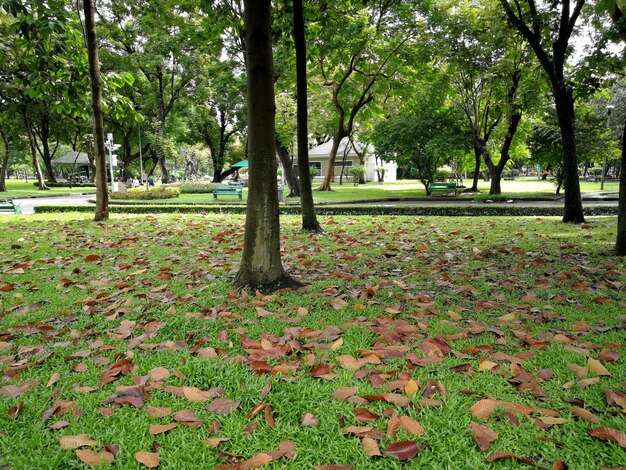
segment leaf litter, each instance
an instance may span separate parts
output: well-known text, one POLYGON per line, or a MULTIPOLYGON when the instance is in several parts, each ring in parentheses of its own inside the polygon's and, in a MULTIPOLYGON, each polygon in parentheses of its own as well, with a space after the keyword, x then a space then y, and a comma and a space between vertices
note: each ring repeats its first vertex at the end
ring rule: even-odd
MULTIPOLYGON (((171 361, 143 369, 141 357, 188 354, 195 360, 237 362, 257 377, 278 380, 282 387, 332 387, 325 397, 345 410, 338 420, 344 439, 360 440, 363 458, 411 460, 435 449, 440 429, 430 425, 435 414, 448 412, 449 401, 462 401, 467 425, 454 431, 484 452, 497 445, 499 432, 511 426, 531 426, 538 439, 550 428, 566 442, 573 431, 595 438, 596 444, 624 448, 625 436, 613 423, 626 413, 623 355, 626 315, 595 315, 624 307, 624 265, 617 259, 599 258, 583 237, 562 242, 559 253, 545 251, 544 221, 515 221, 535 228, 536 241, 513 232, 522 249, 490 234, 486 221, 448 232, 430 221, 387 217, 368 221, 347 216, 329 224, 328 239, 286 240, 285 265, 313 284, 297 296, 214 289, 205 283, 236 271, 240 249, 241 219, 229 222, 210 217, 163 221, 149 216, 109 224, 106 237, 87 238, 69 224, 50 222, 35 239, 39 245, 51 244, 66 257, 48 257, 39 250, 11 252, 0 273, 2 291, 0 345, 5 382, 0 393, 8 417, 21 426, 30 408, 31 390, 49 389, 41 421, 64 417, 49 426, 52 431, 70 426, 80 432, 80 417, 88 413, 142 413, 150 420, 141 432, 156 436, 186 432, 183 428, 214 433, 205 440, 207 451, 216 452, 216 468, 258 468, 280 459, 287 462, 312 449, 282 439, 281 447, 238 456, 230 435, 221 435, 221 417, 232 414, 248 424, 239 431, 252 435, 263 426, 280 435, 286 423, 283 407, 276 408, 270 380, 261 395, 250 396, 233 386, 210 380, 200 385, 189 370, 171 361), (59 298, 78 298, 73 305, 58 304, 40 295, 29 275, 45 278, 59 298), (99 409, 83 409, 85 401, 59 392, 68 382, 78 394, 106 393, 99 409), (568 366, 542 362, 544 352, 555 349, 567 357, 568 366), (506 386, 507 394, 480 389, 480 375, 506 386), (156 232, 166 251, 136 248, 151 241, 156 232), (587 403, 586 389, 600 390, 605 400, 587 403), (319 309, 328 318, 338 315, 335 324, 316 321, 319 309), (197 328, 200 321, 219 326, 209 334, 197 328), (183 326, 179 336, 167 330, 171 320, 183 326), (38 371, 46 371, 34 379, 22 379, 25 370, 38 371), (262 330, 264 323, 279 320, 283 328, 262 330), (59 347, 71 349, 58 363, 54 353, 59 347), (352 338, 357 330, 366 335, 355 349, 352 338), (100 379, 92 382, 79 377, 95 370, 100 379), (48 304, 55 305, 62 314, 47 316, 48 304), (167 407, 158 405, 160 397, 172 397, 167 407), (477 233, 492 240, 478 246, 477 233), (377 236, 394 238, 380 245, 377 236), (476 390, 467 390, 463 383, 473 383, 476 390), (182 279, 186 284, 182 290, 175 286, 182 279), (129 222, 136 236, 128 237, 129 222), (558 406, 562 399, 572 407, 558 406), (296 254, 305 253, 307 264, 296 254)), ((84 449, 100 445, 86 433, 61 436, 61 447, 75 450, 77 460, 93 465, 114 460, 117 454, 105 449, 84 449)), ((558 452, 540 457, 528 449, 498 449, 482 461, 513 459, 529 465, 552 459, 555 465, 564 458, 558 452)), ((319 413, 307 402, 295 423, 304 431, 322 429, 319 413)), ((167 446, 150 451, 135 449, 135 460, 150 468, 158 466, 167 446)), ((608 239, 608 232, 597 230, 596 237, 608 239)), ((318 459, 317 468, 334 467, 318 459)))

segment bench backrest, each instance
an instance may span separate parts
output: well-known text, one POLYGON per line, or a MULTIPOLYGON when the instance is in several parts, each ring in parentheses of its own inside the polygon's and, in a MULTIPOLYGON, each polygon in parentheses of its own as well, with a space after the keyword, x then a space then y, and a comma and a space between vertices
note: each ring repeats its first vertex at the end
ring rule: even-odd
POLYGON ((241 187, 233 186, 217 186, 215 190, 217 192, 239 192, 243 189, 241 187))

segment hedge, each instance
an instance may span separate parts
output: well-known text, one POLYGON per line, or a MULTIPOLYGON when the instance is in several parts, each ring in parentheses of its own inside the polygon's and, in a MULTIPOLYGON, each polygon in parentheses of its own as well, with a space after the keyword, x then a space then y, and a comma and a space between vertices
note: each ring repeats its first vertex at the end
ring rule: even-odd
POLYGON ((209 193, 213 193, 217 185, 216 183, 190 182, 181 182, 179 183, 175 183, 163 185, 164 187, 168 187, 179 188, 181 194, 194 194, 203 193, 201 194, 209 193))
POLYGON ((180 188, 158 186, 150 188, 148 192, 143 188, 132 188, 122 192, 112 192, 110 196, 112 200, 121 199, 121 200, 128 199, 141 199, 145 200, 166 199, 177 198, 180 194, 180 188))
MULTIPOLYGON (((315 211, 319 215, 395 215, 418 216, 451 216, 455 217, 476 216, 529 216, 562 217, 564 208, 558 207, 483 206, 477 207, 457 207, 443 206, 439 207, 399 206, 318 206, 315 211)), ((246 214, 246 205, 238 205, 140 205, 122 205, 108 206, 111 213, 149 214, 160 213, 213 213, 246 214)), ((35 206, 35 213, 69 212, 94 212, 94 206, 35 206)), ((617 215, 617 206, 592 206, 585 209, 585 215, 591 216, 617 215)), ((296 205, 280 206, 280 214, 301 214, 301 208, 296 205)))
MULTIPOLYGON (((69 182, 57 182, 55 183, 46 181, 45 183, 47 187, 54 188, 72 188, 77 187, 94 188, 96 187, 94 183, 72 183, 70 186, 69 182)), ((39 182, 35 182, 32 184, 36 187, 39 187, 39 182)))

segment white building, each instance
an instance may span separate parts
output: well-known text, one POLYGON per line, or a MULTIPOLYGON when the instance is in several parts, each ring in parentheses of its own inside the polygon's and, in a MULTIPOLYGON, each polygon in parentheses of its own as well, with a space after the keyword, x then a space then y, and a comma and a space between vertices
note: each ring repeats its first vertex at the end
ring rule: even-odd
MULTIPOLYGON (((357 142, 353 144, 347 138, 342 140, 339 146, 335 162, 335 181, 339 181, 341 173, 342 166, 345 168, 344 177, 348 175, 350 168, 360 166, 359 153, 363 154, 366 172, 366 182, 374 182, 378 181, 376 169, 381 167, 385 169, 384 177, 384 181, 389 182, 396 181, 397 174, 397 165, 393 162, 383 162, 376 159, 373 147, 361 144, 357 142)), ((332 144, 332 140, 309 150, 309 157, 310 165, 318 168, 318 174, 316 180, 324 179, 328 171, 328 163, 332 144)))

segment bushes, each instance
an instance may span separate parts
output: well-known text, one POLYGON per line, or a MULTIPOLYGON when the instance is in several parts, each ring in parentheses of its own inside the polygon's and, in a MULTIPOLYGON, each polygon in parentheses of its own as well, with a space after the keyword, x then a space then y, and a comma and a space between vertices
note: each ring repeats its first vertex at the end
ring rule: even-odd
MULTIPOLYGON (((96 187, 94 183, 82 183, 76 182, 71 184, 71 186, 69 182, 57 182, 55 183, 46 181, 45 183, 47 187, 52 188, 61 188, 65 187, 70 188, 82 187, 89 188, 94 188, 96 187)), ((33 184, 36 188, 39 184, 36 180, 33 184)))
POLYGON ((181 194, 181 189, 174 187, 158 186, 156 187, 152 187, 148 192, 143 188, 132 188, 122 192, 112 192, 110 196, 113 199, 153 200, 158 199, 167 199, 176 198, 181 194))
MULTIPOLYGON (((545 217, 561 217, 563 213, 563 207, 481 206, 458 207, 442 206, 316 206, 317 215, 388 215, 461 217, 474 216, 499 216, 520 217, 524 216, 545 217)), ((160 213, 213 213, 246 214, 246 205, 185 205, 181 204, 161 205, 144 205, 136 204, 132 205, 109 206, 111 213, 151 214, 160 213)), ((93 212, 95 207, 85 206, 36 206, 35 213, 68 212, 93 212)), ((617 206, 592 206, 585 209, 585 216, 617 215, 617 206)), ((280 214, 301 214, 301 209, 298 205, 280 206, 280 214)))
POLYGON ((213 193, 217 185, 216 183, 190 182, 179 182, 181 183, 176 183, 164 185, 166 187, 176 188, 180 189, 180 194, 188 194, 209 193, 213 193))

